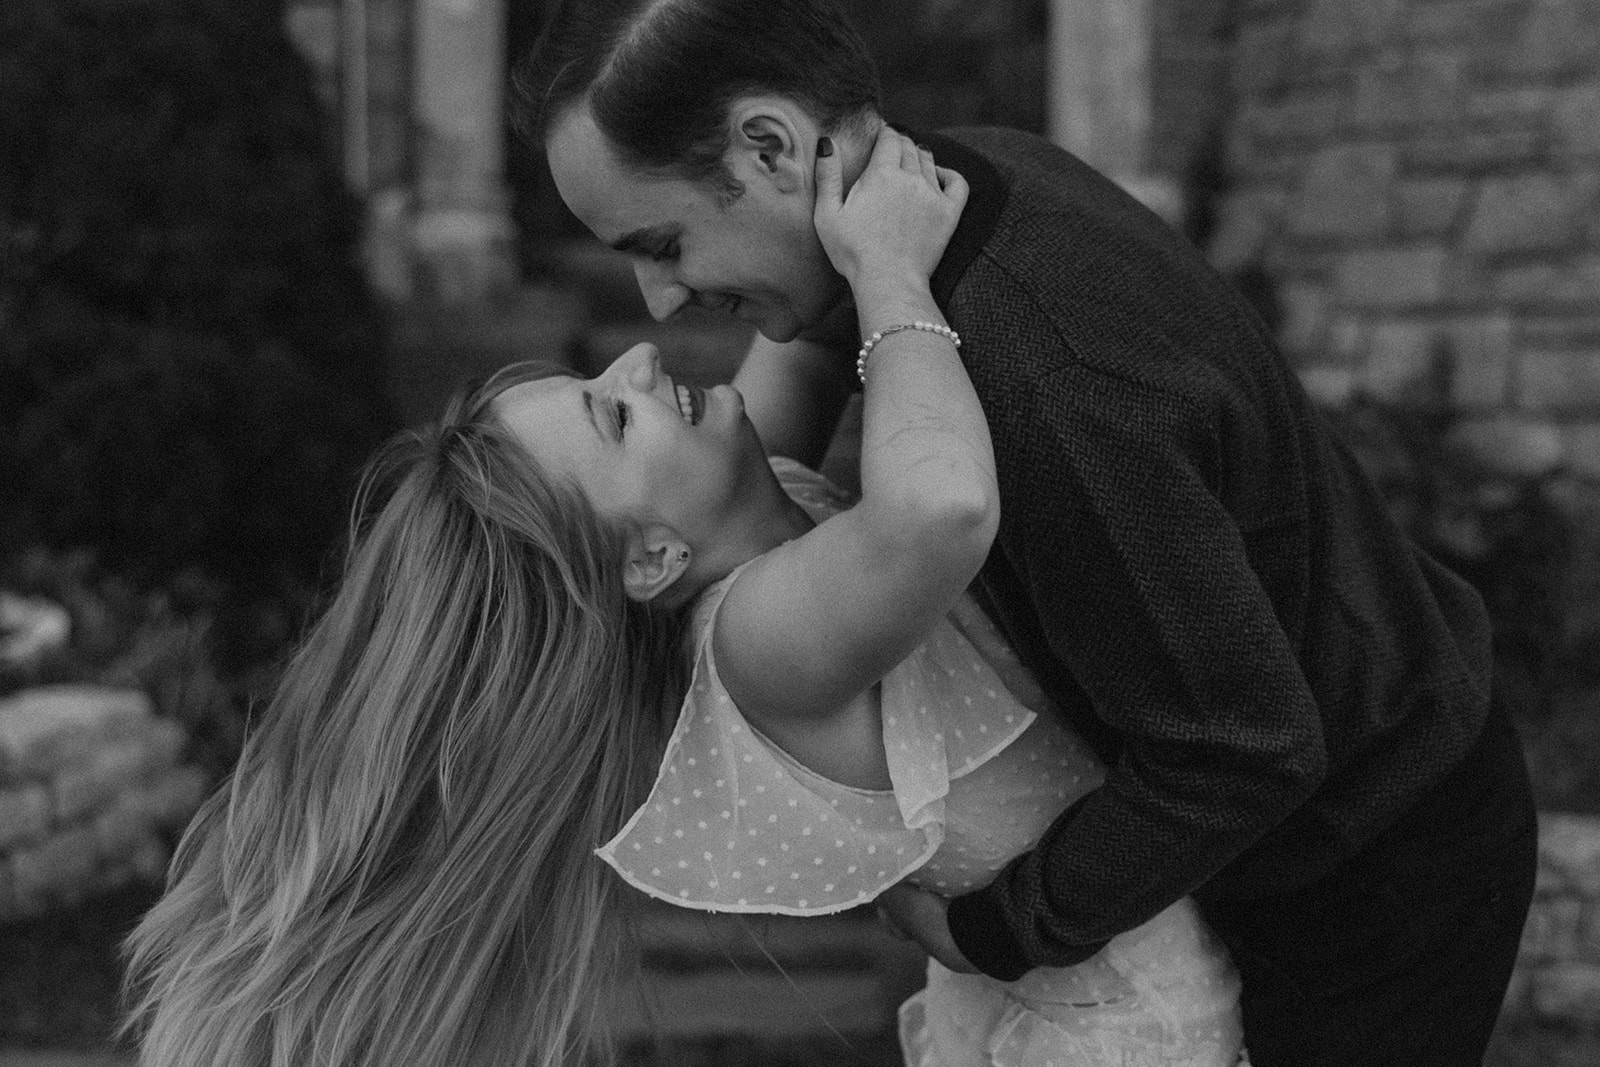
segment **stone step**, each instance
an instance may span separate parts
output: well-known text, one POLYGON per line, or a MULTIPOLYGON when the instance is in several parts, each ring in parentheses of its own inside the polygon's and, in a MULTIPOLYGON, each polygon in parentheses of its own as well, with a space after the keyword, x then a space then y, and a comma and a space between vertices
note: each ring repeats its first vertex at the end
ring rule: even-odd
MULTIPOLYGON (((679 1052, 686 1041, 700 1048, 729 1039, 777 1043, 787 1049, 816 1048, 823 1062, 851 1062, 850 1047, 857 1063, 899 1063, 894 1040, 896 1009, 923 984, 926 958, 920 949, 888 933, 870 907, 819 918, 701 913, 651 900, 640 903, 637 917, 644 967, 638 983, 623 993, 615 1030, 622 1043, 675 1042, 679 1052)), ((747 1049, 748 1059, 730 1058, 726 1063, 769 1063, 771 1045, 763 1052, 747 1049)), ((658 1061, 678 1063, 673 1056, 658 1061)))

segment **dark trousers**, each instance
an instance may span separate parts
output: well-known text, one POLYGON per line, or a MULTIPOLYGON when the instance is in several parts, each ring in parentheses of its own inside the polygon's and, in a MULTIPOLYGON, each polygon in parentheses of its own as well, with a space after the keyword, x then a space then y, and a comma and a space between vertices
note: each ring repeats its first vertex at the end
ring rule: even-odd
POLYGON ((1207 903, 1204 911, 1232 952, 1242 977, 1245 1040, 1254 1067, 1479 1067, 1499 1013, 1531 899, 1536 865, 1537 827, 1521 745, 1505 712, 1496 705, 1481 738, 1464 762, 1413 809, 1329 877, 1305 889, 1261 899, 1207 903))

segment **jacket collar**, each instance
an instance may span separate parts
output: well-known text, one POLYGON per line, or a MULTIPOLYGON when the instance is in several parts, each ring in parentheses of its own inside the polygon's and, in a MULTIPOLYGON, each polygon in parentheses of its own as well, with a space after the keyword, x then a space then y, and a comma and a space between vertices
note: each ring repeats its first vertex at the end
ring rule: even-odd
POLYGON ((931 149, 937 164, 958 171, 968 183, 969 195, 959 223, 931 280, 932 296, 941 308, 947 307, 957 285, 967 269, 992 236, 1007 200, 1007 189, 998 171, 992 163, 974 150, 947 136, 939 134, 924 135, 912 130, 905 130, 906 134, 931 149))

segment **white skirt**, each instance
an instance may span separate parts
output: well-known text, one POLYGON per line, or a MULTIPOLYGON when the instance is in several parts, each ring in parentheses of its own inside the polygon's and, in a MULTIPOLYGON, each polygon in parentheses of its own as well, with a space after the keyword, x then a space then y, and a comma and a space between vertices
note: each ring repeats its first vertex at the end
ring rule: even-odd
POLYGON ((901 1006, 899 1019, 900 1037, 907 1067, 1239 1067, 1245 1063, 1239 1008, 1239 978, 1219 940, 1208 930, 1192 901, 1184 899, 1136 929, 1116 937, 1096 956, 1068 968, 1037 968, 1015 982, 953 972, 930 959, 927 986, 901 1006))

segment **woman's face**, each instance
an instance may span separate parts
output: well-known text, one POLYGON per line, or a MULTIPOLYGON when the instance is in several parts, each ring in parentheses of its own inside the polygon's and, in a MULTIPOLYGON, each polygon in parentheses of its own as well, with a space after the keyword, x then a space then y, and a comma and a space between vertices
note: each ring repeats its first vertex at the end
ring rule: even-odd
POLYGON ((741 395, 728 384, 707 390, 674 381, 660 369, 656 347, 645 343, 629 349, 593 380, 559 376, 511 385, 492 402, 497 416, 524 448, 552 475, 574 481, 600 515, 644 526, 663 523, 699 549, 740 501, 750 477, 765 476, 768 468, 760 440, 745 414, 741 395))

